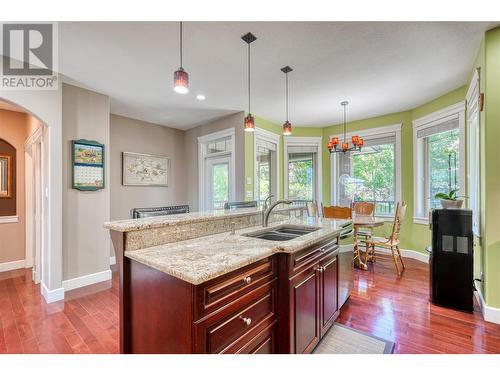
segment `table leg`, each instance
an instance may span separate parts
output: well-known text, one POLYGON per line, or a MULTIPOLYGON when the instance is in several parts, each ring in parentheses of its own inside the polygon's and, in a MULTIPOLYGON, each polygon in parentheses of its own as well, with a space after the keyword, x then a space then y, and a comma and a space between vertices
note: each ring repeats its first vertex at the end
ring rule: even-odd
POLYGON ((354 227, 353 237, 354 245, 354 265, 358 268, 363 270, 367 270, 367 265, 362 261, 361 256, 359 249, 359 246, 357 238, 357 229, 358 228, 354 227))

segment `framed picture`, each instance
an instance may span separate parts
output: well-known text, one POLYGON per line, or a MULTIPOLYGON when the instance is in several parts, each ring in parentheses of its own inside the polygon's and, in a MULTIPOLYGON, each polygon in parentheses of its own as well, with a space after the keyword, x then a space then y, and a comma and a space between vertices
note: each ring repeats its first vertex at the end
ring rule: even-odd
POLYGON ((105 185, 104 160, 104 145, 94 141, 80 139, 72 141, 72 188, 84 191, 93 191, 103 189, 105 185))
POLYGON ((122 184, 125 186, 168 186, 169 180, 169 173, 170 159, 164 156, 127 152, 122 152, 122 184))

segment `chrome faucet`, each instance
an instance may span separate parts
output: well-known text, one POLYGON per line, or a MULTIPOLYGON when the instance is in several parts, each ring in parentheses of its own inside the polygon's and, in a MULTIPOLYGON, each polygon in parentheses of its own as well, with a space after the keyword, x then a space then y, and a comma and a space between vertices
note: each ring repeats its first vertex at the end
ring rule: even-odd
POLYGON ((262 209, 262 221, 261 219, 262 224, 264 223, 264 219, 265 213, 271 201, 271 198, 275 196, 272 194, 270 194, 264 201, 262 209))
POLYGON ((272 211, 277 205, 282 204, 286 204, 288 205, 293 203, 293 201, 289 200, 281 200, 277 201, 268 208, 266 210, 264 214, 263 223, 262 222, 263 227, 267 227, 268 225, 268 223, 269 217, 272 211))

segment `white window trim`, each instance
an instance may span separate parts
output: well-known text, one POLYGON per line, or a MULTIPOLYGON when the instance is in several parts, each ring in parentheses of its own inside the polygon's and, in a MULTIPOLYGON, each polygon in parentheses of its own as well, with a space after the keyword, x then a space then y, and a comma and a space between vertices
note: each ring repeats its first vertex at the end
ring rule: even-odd
POLYGON ((299 145, 304 146, 318 146, 317 163, 316 184, 317 188, 316 199, 319 205, 322 201, 322 137, 303 137, 285 136, 284 139, 284 165, 283 163, 284 171, 284 198, 288 200, 288 146, 295 146, 299 145))
MULTIPOLYGON (((471 82, 466 95, 466 99, 467 113, 469 114, 470 103, 477 106, 478 123, 477 124, 477 137, 478 141, 476 146, 477 154, 478 174, 477 189, 476 193, 478 198, 477 202, 480 206, 475 208, 479 211, 477 212, 473 212, 473 232, 476 237, 481 237, 481 157, 481 121, 480 97, 481 88, 480 85, 480 71, 478 67, 474 72, 471 82)), ((470 175, 471 167, 471 147, 470 143, 472 139, 471 135, 473 130, 469 124, 468 128, 467 139, 467 150, 468 164, 467 168, 468 172, 467 176, 468 192, 470 196, 471 186, 477 182, 472 180, 472 176, 470 175)), ((471 201, 472 197, 469 198, 469 208, 471 201)))
POLYGON ((231 150, 228 152, 223 152, 212 155, 215 156, 221 156, 230 154, 231 158, 230 177, 230 193, 229 197, 230 201, 235 199, 235 164, 236 166, 235 157, 235 128, 229 128, 224 130, 223 130, 198 137, 198 188, 199 186, 198 195, 198 210, 201 211, 205 210, 206 200, 206 196, 205 192, 206 188, 205 183, 205 179, 207 171, 205 169, 205 159, 210 156, 206 155, 206 144, 222 138, 231 137, 231 150))
POLYGON ((419 118, 412 121, 413 133, 413 166, 414 174, 413 178, 414 182, 414 206, 413 223, 427 225, 429 224, 429 216, 420 212, 423 198, 419 192, 419 181, 422 179, 418 172, 421 170, 419 162, 418 141, 417 135, 418 131, 452 119, 458 119, 459 123, 460 151, 459 161, 460 161, 459 187, 462 194, 465 192, 465 120, 465 100, 459 102, 425 116, 419 118))
MULTIPOLYGON (((402 201, 402 172, 401 161, 402 157, 401 148, 401 133, 402 123, 397 124, 346 133, 346 137, 350 139, 353 135, 357 135, 365 139, 376 138, 388 135, 395 135, 396 139, 394 161, 395 159, 395 180, 396 184, 395 191, 395 196, 396 202, 402 201)), ((330 156, 331 178, 331 205, 337 205, 337 178, 338 160, 335 153, 331 153, 330 156)), ((392 221, 394 217, 390 216, 378 216, 388 221, 392 221)), ((335 134, 328 136, 331 138, 335 137, 342 138, 344 133, 339 134, 335 134)))
POLYGON ((3 216, 1 217, 0 218, 0 224, 15 223, 19 222, 18 221, 18 216, 3 216))
POLYGON ((280 147, 281 135, 256 127, 254 133, 253 142, 254 150, 253 154, 254 176, 254 200, 257 200, 258 195, 257 186, 256 182, 258 178, 257 173, 257 149, 256 145, 257 141, 257 138, 273 143, 277 145, 276 152, 276 177, 277 179, 276 184, 277 194, 274 198, 274 200, 278 200, 278 197, 281 190, 280 179, 280 147))

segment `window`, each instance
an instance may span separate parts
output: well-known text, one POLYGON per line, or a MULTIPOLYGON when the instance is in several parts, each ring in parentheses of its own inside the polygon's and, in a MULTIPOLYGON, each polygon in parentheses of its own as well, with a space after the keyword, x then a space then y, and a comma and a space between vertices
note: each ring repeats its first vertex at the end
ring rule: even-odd
POLYGON ((229 129, 204 136, 198 138, 199 146, 199 210, 205 210, 222 209, 225 203, 234 199, 234 159, 234 129, 229 129))
POLYGON ((316 201, 321 202, 321 143, 321 137, 286 137, 285 142, 285 197, 291 200, 307 202, 308 201, 316 201))
POLYGON ((380 216, 393 216, 396 204, 400 199, 400 129, 401 125, 385 127, 356 133, 365 139, 365 145, 361 152, 356 152, 332 154, 332 204, 343 206, 350 206, 355 202, 375 202, 375 215, 380 216))
POLYGON ((463 174, 464 167, 463 130, 463 103, 459 104, 414 121, 414 178, 415 182, 414 193, 415 207, 414 218, 415 222, 427 224, 429 210, 441 207, 439 199, 434 199, 435 193, 443 192, 447 193, 451 190, 457 190, 459 194, 464 195, 463 174))
POLYGON ((479 71, 476 70, 467 94, 467 100, 468 148, 468 185, 469 207, 473 213, 473 232, 476 236, 480 236, 480 148, 480 107, 479 109, 480 98, 479 71))
POLYGON ((279 152, 280 136, 256 127, 254 135, 254 158, 255 162, 254 167, 255 168, 254 185, 255 190, 254 192, 255 200, 260 204, 270 195, 274 196, 273 201, 278 200, 278 171, 279 163, 278 158, 279 152))

